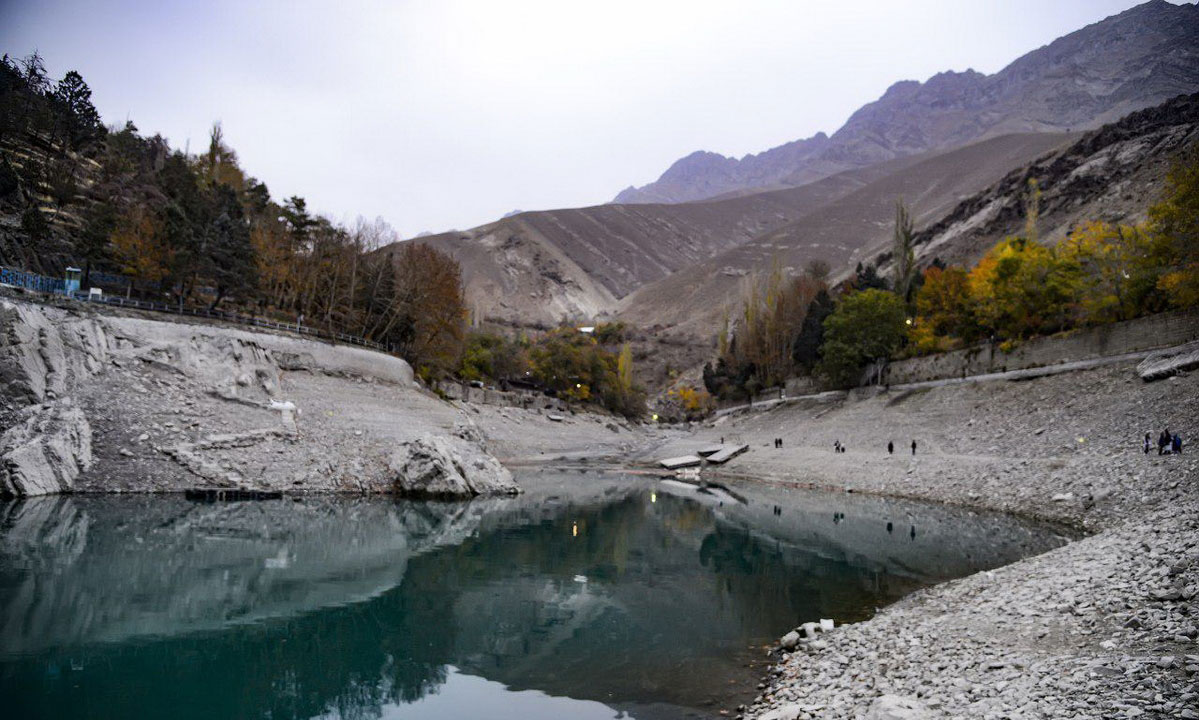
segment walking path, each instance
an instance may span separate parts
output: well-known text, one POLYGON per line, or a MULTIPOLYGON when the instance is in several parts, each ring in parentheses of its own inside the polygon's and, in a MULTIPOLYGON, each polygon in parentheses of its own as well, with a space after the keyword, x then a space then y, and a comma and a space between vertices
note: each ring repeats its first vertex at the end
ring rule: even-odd
MULTIPOLYGON (((1022 380, 1088 369, 1135 360, 1141 360, 1151 355, 1180 349, 1182 345, 1062 363, 1048 366, 925 381, 890 385, 889 389, 893 391, 903 391, 1000 380, 1022 380)), ((819 393, 793 396, 759 401, 717 410, 714 416, 718 417, 745 410, 764 409, 787 403, 809 400, 824 401, 842 399, 847 395, 847 391, 827 391, 819 393)))

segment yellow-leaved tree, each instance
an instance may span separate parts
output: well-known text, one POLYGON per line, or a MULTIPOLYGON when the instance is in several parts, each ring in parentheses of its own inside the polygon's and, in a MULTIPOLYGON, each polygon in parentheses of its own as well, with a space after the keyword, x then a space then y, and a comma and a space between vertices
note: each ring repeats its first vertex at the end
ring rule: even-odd
POLYGON ((140 291, 157 286, 168 276, 175 255, 164 236, 162 223, 152 211, 140 205, 129 209, 120 217, 110 237, 113 252, 122 272, 133 277, 134 281, 130 286, 131 291, 135 288, 140 291))

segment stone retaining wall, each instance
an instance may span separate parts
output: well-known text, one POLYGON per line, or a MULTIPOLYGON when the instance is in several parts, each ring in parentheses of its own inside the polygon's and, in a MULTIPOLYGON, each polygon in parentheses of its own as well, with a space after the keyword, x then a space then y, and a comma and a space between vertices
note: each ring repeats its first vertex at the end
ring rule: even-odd
POLYGON ((524 391, 502 391, 490 388, 479 388, 457 382, 443 381, 438 384, 438 388, 445 397, 454 400, 477 404, 495 405, 495 406, 553 410, 565 412, 568 408, 562 400, 539 393, 524 391))
POLYGON ((931 356, 892 362, 882 372, 881 385, 893 385, 1049 366, 1064 363, 1175 346, 1199 339, 1199 310, 1187 310, 1159 314, 1138 319, 1080 330, 1067 335, 1039 338, 1021 343, 1010 352, 1003 352, 998 345, 986 344, 931 356))

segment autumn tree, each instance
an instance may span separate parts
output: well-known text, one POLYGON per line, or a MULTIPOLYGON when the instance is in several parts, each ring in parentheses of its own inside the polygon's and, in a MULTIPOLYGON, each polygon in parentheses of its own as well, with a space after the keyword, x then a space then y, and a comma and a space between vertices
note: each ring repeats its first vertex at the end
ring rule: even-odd
POLYGON ((995 335, 1014 339, 1058 331, 1068 325, 1074 317, 1073 301, 1081 273, 1076 263, 1058 257, 1054 250, 1026 238, 1012 237, 1001 242, 991 249, 969 274, 970 293, 975 305, 975 314, 983 328, 995 335))
POLYGON ((970 292, 969 275, 965 269, 954 266, 943 268, 933 266, 924 271, 924 281, 915 298, 918 321, 936 335, 968 338, 976 334, 976 325, 973 312, 973 302, 970 292))
POLYGON ((142 206, 134 206, 121 216, 110 237, 111 246, 121 272, 134 278, 129 290, 143 291, 150 287, 156 287, 167 277, 173 262, 172 252, 163 234, 163 225, 153 212, 142 206))
POLYGON ((423 243, 407 242, 400 245, 390 254, 395 273, 393 295, 395 319, 383 340, 397 349, 427 379, 435 379, 443 376, 458 366, 466 331, 467 312, 464 299, 460 267, 450 256, 423 243))

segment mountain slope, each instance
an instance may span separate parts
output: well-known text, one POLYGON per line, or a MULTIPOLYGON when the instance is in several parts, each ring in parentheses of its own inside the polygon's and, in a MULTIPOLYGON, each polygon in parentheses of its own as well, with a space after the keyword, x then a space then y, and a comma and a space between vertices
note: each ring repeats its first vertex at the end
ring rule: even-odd
POLYGON ((891 86, 881 98, 862 107, 831 137, 821 134, 739 159, 698 151, 676 162, 653 184, 624 190, 614 199, 616 203, 685 202, 746 189, 797 185, 844 170, 933 149, 947 147, 1002 134, 1092 128, 1178 95, 1199 91, 1199 7, 1154 0, 1081 29, 1029 53, 990 77, 972 70, 940 73, 925 82, 901 81, 891 86))
POLYGON ((1041 191, 1038 219, 1039 234, 1043 242, 1054 243, 1064 238, 1080 221, 1097 220, 1115 223, 1140 221, 1159 193, 1164 176, 1177 154, 1188 146, 1199 142, 1199 93, 1174 99, 1156 107, 1143 110, 1088 134, 1075 143, 1011 173, 987 189, 963 201, 939 221, 916 234, 918 258, 928 261, 935 257, 949 263, 972 264, 1003 237, 1022 231, 1024 224, 1023 202, 1029 178, 1037 178, 1041 191))
POLYGON ((709 336, 725 310, 739 298, 745 276, 768 268, 775 259, 795 271, 807 262, 818 258, 831 264, 835 276, 872 257, 891 235, 896 200, 903 197, 918 225, 937 219, 966 197, 1004 177, 1011 170, 1070 142, 1075 135, 1060 133, 1027 133, 1001 136, 942 153, 929 154, 807 214, 799 220, 643 287, 622 301, 618 314, 622 320, 642 326, 664 325, 709 336))
POLYGON ((419 240, 452 254, 461 265, 469 302, 477 317, 510 322, 552 324, 564 317, 593 317, 614 309, 617 300, 642 286, 776 228, 781 227, 911 161, 907 160, 852 171, 801 187, 743 195, 710 202, 669 205, 606 205, 583 208, 521 213, 475 229, 423 237, 419 240))

